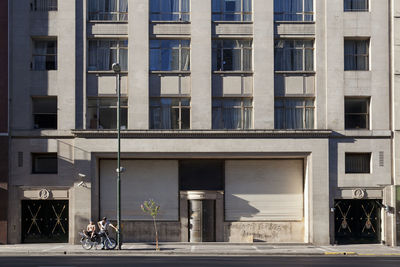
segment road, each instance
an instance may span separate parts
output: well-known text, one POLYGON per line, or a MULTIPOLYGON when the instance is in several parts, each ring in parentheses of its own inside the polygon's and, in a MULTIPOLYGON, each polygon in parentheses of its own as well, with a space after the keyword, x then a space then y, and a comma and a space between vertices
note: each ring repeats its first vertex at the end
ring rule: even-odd
POLYGON ((326 267, 331 266, 349 266, 356 267, 377 266, 381 267, 386 266, 400 266, 400 257, 360 257, 356 256, 334 257, 323 256, 321 257, 291 257, 287 256, 283 257, 194 257, 190 256, 178 257, 174 256, 162 257, 132 257, 120 256, 98 257, 90 257, 61 256, 57 257, 0 257, 0 267, 17 267, 21 266, 36 267, 71 267, 92 266, 101 267, 105 266, 110 267, 125 266, 150 267, 184 267, 191 266, 195 267, 232 266, 249 266, 253 267, 264 266, 322 266, 326 267))

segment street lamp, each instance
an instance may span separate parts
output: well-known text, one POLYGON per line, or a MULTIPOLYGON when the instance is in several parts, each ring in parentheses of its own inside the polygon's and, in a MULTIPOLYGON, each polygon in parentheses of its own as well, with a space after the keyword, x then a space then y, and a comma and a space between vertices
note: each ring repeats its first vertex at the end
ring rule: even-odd
POLYGON ((112 69, 116 75, 117 101, 117 137, 118 141, 117 160, 117 170, 116 168, 117 176, 117 230, 118 228, 117 235, 117 239, 118 249, 121 250, 122 243, 121 236, 121 178, 121 173, 123 170, 123 168, 121 168, 120 155, 121 146, 120 137, 120 130, 121 126, 120 119, 120 102, 121 98, 120 81, 120 76, 121 68, 119 63, 113 63, 112 65, 112 69))

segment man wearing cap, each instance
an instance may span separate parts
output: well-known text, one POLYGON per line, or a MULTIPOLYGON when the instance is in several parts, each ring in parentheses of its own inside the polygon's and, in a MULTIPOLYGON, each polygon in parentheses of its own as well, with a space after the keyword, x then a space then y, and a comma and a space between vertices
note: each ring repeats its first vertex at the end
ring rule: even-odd
POLYGON ((118 231, 118 229, 108 221, 106 217, 103 217, 101 221, 98 222, 98 225, 100 230, 99 234, 101 238, 101 243, 103 244, 102 249, 105 249, 105 234, 108 230, 108 228, 109 226, 113 228, 117 233, 118 231))

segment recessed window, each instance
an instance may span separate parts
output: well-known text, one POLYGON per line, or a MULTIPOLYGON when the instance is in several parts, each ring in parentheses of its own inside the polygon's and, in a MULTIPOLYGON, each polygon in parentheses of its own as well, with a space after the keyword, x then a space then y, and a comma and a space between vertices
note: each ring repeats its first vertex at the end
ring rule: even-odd
POLYGON ((274 20, 277 21, 313 21, 313 0, 274 0, 274 20))
POLYGON ((110 21, 128 21, 128 0, 88 0, 89 10, 89 20, 110 21))
POLYGON ((57 153, 32 153, 32 173, 35 174, 57 174, 58 172, 58 164, 57 153))
POLYGON ((252 40, 214 40, 212 45, 213 51, 213 67, 212 65, 214 71, 252 71, 252 40))
POLYGON ((294 98, 276 98, 275 101, 275 129, 314 129, 314 113, 315 109, 314 104, 314 99, 294 98))
POLYGON ((371 157, 371 153, 345 153, 345 173, 351 174, 352 173, 370 173, 371 157))
POLYGON ((58 7, 58 1, 56 0, 33 0, 33 2, 31 4, 31 10, 34 11, 57 11, 58 7))
POLYGON ((33 129, 57 129, 57 97, 32 97, 33 111, 33 129))
POLYGON ((251 98, 214 98, 212 102, 212 128, 215 129, 232 129, 230 130, 251 129, 252 127, 252 115, 253 111, 252 100, 251 98))
POLYGON ((106 40, 89 40, 89 62, 88 71, 107 71, 112 70, 112 64, 118 62, 120 65, 122 71, 128 71, 128 40, 110 39, 106 40))
POLYGON ((314 71, 314 53, 313 40, 297 40, 283 39, 275 40, 275 71, 314 71))
POLYGON ((344 42, 344 48, 345 58, 344 56, 345 65, 344 67, 345 71, 351 71, 360 70, 362 71, 369 70, 369 40, 350 40, 346 39, 344 42))
POLYGON ((168 98, 163 97, 159 98, 150 98, 150 129, 190 129, 190 98, 168 98))
POLYGON ((57 70, 57 40, 44 40, 34 39, 33 42, 32 66, 32 69, 38 71, 57 70))
POLYGON ((150 19, 153 21, 190 21, 190 0, 150 0, 150 19))
POLYGON ((190 40, 150 40, 150 71, 190 71, 190 40))
MULTIPOLYGON (((88 129, 117 129, 117 110, 118 106, 116 97, 108 97, 106 98, 92 98, 88 100, 88 129)), ((127 129, 127 123, 128 103, 126 98, 121 98, 121 118, 120 116, 121 123, 121 129, 127 129)))
POLYGON ((344 0, 344 11, 347 12, 365 12, 369 10, 369 0, 344 0))
POLYGON ((252 21, 252 0, 212 0, 212 20, 215 21, 252 21))
POLYGON ((369 129, 369 98, 345 98, 345 129, 369 129))

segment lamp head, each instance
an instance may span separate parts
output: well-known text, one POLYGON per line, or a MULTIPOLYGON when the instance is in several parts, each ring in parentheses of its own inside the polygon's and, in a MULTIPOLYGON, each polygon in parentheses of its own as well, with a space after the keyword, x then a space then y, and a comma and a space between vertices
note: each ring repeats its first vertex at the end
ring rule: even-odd
POLYGON ((116 73, 120 73, 121 72, 121 68, 119 63, 113 63, 112 66, 112 70, 116 73))

